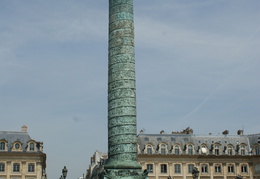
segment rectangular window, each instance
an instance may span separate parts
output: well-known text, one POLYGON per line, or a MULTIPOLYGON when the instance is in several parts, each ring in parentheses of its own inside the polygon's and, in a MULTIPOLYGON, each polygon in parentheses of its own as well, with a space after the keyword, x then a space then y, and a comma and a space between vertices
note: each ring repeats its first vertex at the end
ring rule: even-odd
POLYGON ((5 150, 5 142, 1 142, 0 145, 0 150, 5 150))
POLYGON ((147 148, 147 154, 152 154, 152 149, 151 148, 147 148))
POLYGON ((4 172, 5 170, 5 164, 4 163, 0 163, 0 172, 4 172))
POLYGON ((161 164, 161 173, 167 173, 167 165, 165 164, 161 164))
POLYGON ((35 170, 35 165, 33 164, 28 164, 28 172, 34 172, 35 170))
POLYGON ((153 164, 147 164, 147 169, 148 173, 153 173, 153 164))
POLYGON ((20 170, 20 164, 16 163, 14 163, 13 166, 13 172, 19 172, 20 170))
POLYGON ((256 164, 255 167, 255 173, 258 173, 259 175, 260 171, 260 164, 256 164))
POLYGON ((221 173, 221 166, 219 165, 215 165, 215 173, 221 173))
POLYGON ((247 165, 242 165, 241 168, 241 172, 243 173, 247 173, 247 165))
POLYGON ((234 173, 234 165, 229 165, 228 168, 228 173, 234 173))
POLYGON ((161 150, 161 154, 165 155, 166 153, 166 152, 165 148, 162 148, 161 150))
POLYGON ((194 165, 193 164, 189 164, 188 167, 188 173, 192 173, 193 169, 194 169, 194 165))
POLYGON ((181 173, 181 165, 179 164, 175 164, 174 167, 174 172, 177 173, 181 173))
POLYGON ((179 155, 180 151, 179 153, 179 148, 177 147, 175 147, 175 155, 179 155))
POLYGON ((208 173, 208 166, 205 164, 201 166, 201 173, 208 173))
POLYGON ((188 153, 189 155, 193 155, 193 149, 188 149, 188 153))
POLYGON ((30 143, 30 151, 34 151, 34 143, 30 143))

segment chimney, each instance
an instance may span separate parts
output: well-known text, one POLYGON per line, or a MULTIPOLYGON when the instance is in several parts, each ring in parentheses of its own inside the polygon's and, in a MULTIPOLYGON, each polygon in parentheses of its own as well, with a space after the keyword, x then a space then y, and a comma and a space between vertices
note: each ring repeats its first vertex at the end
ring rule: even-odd
POLYGON ((23 132, 27 132, 27 126, 25 125, 24 124, 21 128, 22 133, 23 132))

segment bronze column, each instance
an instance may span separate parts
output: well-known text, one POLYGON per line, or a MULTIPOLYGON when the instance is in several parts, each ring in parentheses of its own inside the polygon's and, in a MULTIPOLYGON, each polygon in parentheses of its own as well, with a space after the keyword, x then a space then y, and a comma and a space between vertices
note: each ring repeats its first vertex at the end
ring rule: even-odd
POLYGON ((105 166, 105 178, 145 178, 141 170, 141 166, 137 161, 137 144, 136 121, 136 95, 135 72, 134 38, 133 4, 133 0, 109 0, 109 52, 108 59, 109 57, 108 72, 108 162, 105 166))

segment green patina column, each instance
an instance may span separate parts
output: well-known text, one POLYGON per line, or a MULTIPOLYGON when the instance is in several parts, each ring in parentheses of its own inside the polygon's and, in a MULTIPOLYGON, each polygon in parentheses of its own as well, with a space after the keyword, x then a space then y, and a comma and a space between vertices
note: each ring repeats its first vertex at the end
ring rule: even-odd
POLYGON ((114 179, 120 178, 129 179, 137 179, 146 178, 147 174, 142 172, 141 166, 137 161, 137 149, 136 116, 136 96, 135 73, 134 42, 134 32, 133 9, 133 0, 109 0, 109 52, 108 83, 108 162, 105 166, 105 178, 114 179))

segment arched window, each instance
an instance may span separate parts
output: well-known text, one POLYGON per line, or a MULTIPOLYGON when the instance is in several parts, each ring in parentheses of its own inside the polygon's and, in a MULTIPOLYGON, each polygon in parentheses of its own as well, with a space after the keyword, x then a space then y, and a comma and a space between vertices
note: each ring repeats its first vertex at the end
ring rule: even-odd
POLYGON ((147 154, 152 154, 152 146, 151 145, 147 145, 147 154))
POLYGON ((219 151, 219 145, 215 145, 214 148, 214 153, 215 155, 219 155, 220 154, 219 151))
POLYGON ((193 146, 192 145, 188 145, 188 155, 193 155, 193 146))
POLYGON ((207 154, 207 150, 208 151, 206 146, 204 145, 202 145, 201 148, 201 154, 207 154))
POLYGON ((30 151, 34 151, 35 149, 35 144, 34 143, 30 143, 30 149, 29 147, 30 151))
POLYGON ((260 155, 260 147, 259 146, 255 146, 255 155, 260 155))
POLYGON ((174 154, 176 155, 180 155, 180 149, 178 145, 177 144, 174 148, 174 154))
POLYGON ((246 151, 245 153, 245 145, 241 145, 240 147, 240 151, 241 155, 245 155, 246 151))
POLYGON ((1 142, 0 145, 0 150, 5 150, 5 142, 1 142))
POLYGON ((233 155, 233 148, 230 144, 227 148, 227 154, 229 155, 233 155))
POLYGON ((165 155, 166 153, 166 145, 165 144, 161 144, 160 148, 161 152, 161 154, 165 155))

